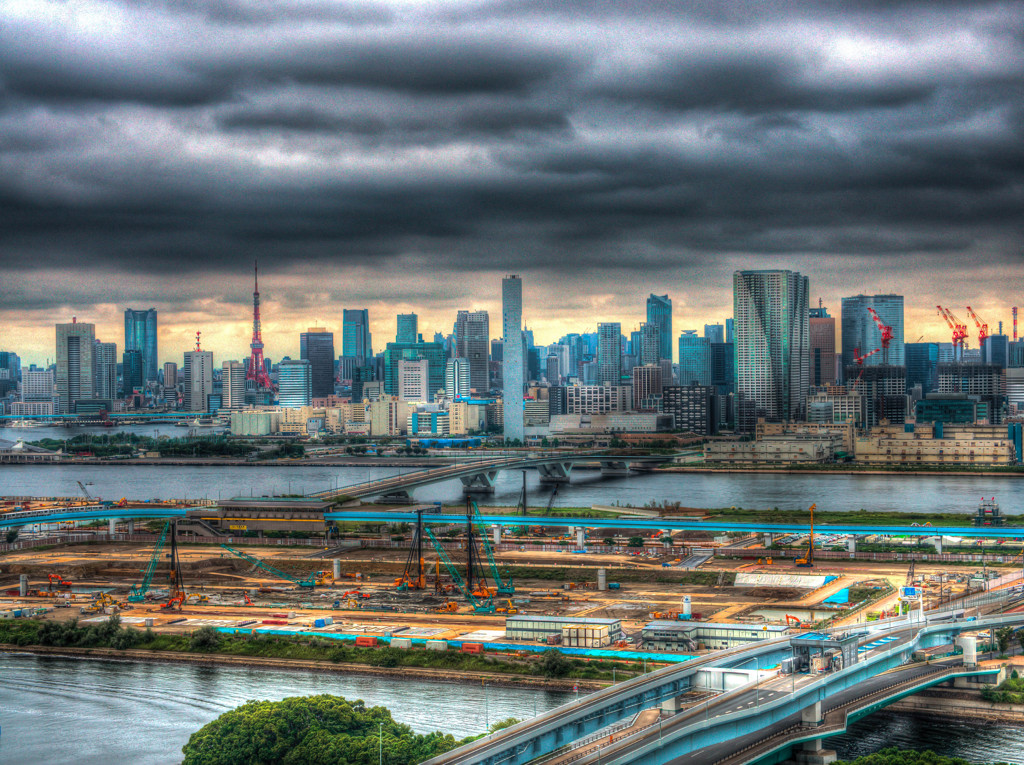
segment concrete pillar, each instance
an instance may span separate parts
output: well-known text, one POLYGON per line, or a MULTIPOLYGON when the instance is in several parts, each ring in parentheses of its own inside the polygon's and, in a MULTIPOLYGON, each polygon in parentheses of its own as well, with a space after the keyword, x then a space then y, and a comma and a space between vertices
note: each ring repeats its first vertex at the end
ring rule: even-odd
POLYGON ((679 711, 680 707, 680 703, 679 698, 673 697, 663 702, 660 706, 661 709, 670 713, 679 711))
POLYGON ((334 558, 332 561, 333 570, 332 568, 333 577, 337 580, 341 578, 341 562, 339 558, 334 558))
POLYGON ((818 701, 813 704, 803 709, 801 713, 801 722, 803 727, 816 727, 822 723, 822 717, 821 702, 818 701))
POLYGON ((29 578, 27 574, 22 574, 19 578, 19 595, 23 597, 27 596, 28 590, 28 586, 29 578))
POLYGON ((108 533, 113 536, 116 532, 116 519, 110 518, 108 521, 108 533))
POLYGON ((942 537, 941 535, 936 538, 935 547, 938 554, 943 554, 943 546, 942 537))
POLYGON ((493 544, 496 546, 501 544, 501 535, 502 533, 501 526, 495 525, 493 528, 493 544))
POLYGON ((127 530, 129 534, 134 534, 135 530, 134 519, 129 519, 127 522, 127 530))
POLYGON ((848 552, 852 553, 856 553, 856 537, 852 536, 847 540, 847 548, 848 552))
POLYGON ((793 760, 799 765, 827 765, 837 760, 837 756, 835 750, 822 749, 822 739, 815 739, 803 743, 800 747, 793 752, 793 760))
POLYGON ((773 541, 773 533, 765 533, 763 536, 763 544, 765 548, 771 548, 773 541))
POLYGON ((577 547, 582 548, 586 547, 585 528, 583 527, 577 527, 576 530, 577 543, 577 547))

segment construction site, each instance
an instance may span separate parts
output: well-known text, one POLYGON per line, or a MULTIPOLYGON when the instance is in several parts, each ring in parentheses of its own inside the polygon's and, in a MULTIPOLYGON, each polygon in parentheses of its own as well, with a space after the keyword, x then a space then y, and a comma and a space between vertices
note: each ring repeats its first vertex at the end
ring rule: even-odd
POLYGON ((116 613, 124 624, 161 632, 188 633, 202 627, 256 634, 316 635, 366 646, 473 652, 539 652, 554 647, 565 654, 633 661, 680 661, 699 652, 733 647, 800 629, 833 629, 895 615, 917 602, 927 609, 997 586, 1019 586, 1019 564, 1005 577, 990 568, 821 558, 814 535, 775 539, 767 549, 761 536, 661 531, 642 537, 612 529, 580 529, 571 537, 562 528, 506 527, 504 536, 484 526, 475 503, 467 503, 464 523, 443 526, 366 524, 325 548, 242 538, 214 542, 180 534, 177 521, 150 522, 155 532, 145 541, 64 544, 9 552, 0 559, 0 616, 101 622, 116 613))

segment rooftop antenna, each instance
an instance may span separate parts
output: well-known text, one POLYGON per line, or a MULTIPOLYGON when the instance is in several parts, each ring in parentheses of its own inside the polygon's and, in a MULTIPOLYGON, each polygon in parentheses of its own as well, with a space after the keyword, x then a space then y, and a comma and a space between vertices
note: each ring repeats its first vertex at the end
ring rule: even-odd
POLYGON ((199 352, 201 349, 200 343, 201 331, 197 331, 196 334, 196 344, 195 351, 199 352))

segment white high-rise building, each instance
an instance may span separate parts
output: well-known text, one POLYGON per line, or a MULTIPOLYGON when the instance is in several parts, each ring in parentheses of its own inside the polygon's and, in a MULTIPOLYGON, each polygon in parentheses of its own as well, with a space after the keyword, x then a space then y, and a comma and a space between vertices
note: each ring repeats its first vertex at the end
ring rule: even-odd
POLYGON ((227 408, 236 408, 243 407, 245 403, 246 379, 246 365, 240 361, 225 361, 222 366, 222 407, 227 408))
POLYGON ((117 347, 115 343, 107 343, 96 341, 94 348, 94 396, 99 399, 112 399, 117 398, 118 391, 117 358, 117 347))
POLYGON ((51 402, 54 398, 54 375, 52 370, 23 370, 22 375, 21 400, 25 402, 51 402))
POLYGON ((310 406, 312 401, 312 366, 308 359, 288 359, 280 362, 278 366, 278 400, 281 408, 297 408, 310 406))
POLYGON ((518 275, 509 275, 502 280, 503 350, 503 397, 504 439, 523 442, 525 437, 524 389, 525 381, 524 347, 522 331, 522 281, 518 275))
POLYGON ((470 373, 471 365, 467 359, 457 357, 446 361, 445 380, 445 391, 448 398, 453 399, 470 396, 471 378, 470 373))
POLYGON ((622 355, 621 324, 617 322, 598 323, 598 342, 597 351, 598 377, 597 381, 599 385, 607 384, 619 387, 622 381, 622 355))
POLYGON ((184 354, 184 366, 183 370, 184 388, 184 396, 183 407, 185 411, 204 412, 208 410, 208 398, 213 392, 213 351, 189 351, 184 354))
POLYGON ((427 359, 418 359, 414 360, 402 359, 398 361, 398 396, 402 401, 423 402, 433 401, 433 397, 429 388, 429 378, 430 364, 427 359))
POLYGON ((806 416, 806 402, 810 378, 810 363, 808 296, 809 286, 807 277, 789 270, 734 271, 734 298, 736 382, 744 428, 751 428, 759 416, 771 421, 803 421, 806 416))

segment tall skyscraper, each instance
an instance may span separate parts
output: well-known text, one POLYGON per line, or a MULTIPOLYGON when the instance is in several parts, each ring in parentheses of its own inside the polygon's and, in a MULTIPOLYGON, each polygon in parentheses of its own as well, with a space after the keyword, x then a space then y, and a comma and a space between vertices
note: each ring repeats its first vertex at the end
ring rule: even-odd
POLYGON ((617 322, 598 323, 597 369, 599 385, 608 384, 618 386, 622 384, 622 353, 621 324, 617 322))
POLYGON ((297 408, 311 405, 312 397, 312 366, 309 360, 303 359, 289 359, 281 361, 278 365, 278 379, 279 405, 286 408, 297 408))
POLYGON ((667 295, 659 296, 651 294, 647 300, 647 322, 658 325, 661 358, 673 359, 672 307, 672 302, 667 295))
MULTIPOLYGON (((904 335, 904 296, 891 295, 861 295, 842 298, 841 318, 842 338, 842 369, 854 366, 854 349, 859 348, 862 355, 881 346, 881 333, 867 308, 873 308, 883 323, 893 328, 893 338, 889 345, 888 364, 892 366, 905 366, 904 335)), ((883 352, 872 355, 863 362, 867 366, 878 366, 884 363, 883 352)))
POLYGON ((737 392, 749 406, 743 413, 744 421, 737 426, 748 430, 755 424, 749 419, 762 416, 771 421, 803 421, 806 415, 806 400, 810 377, 809 346, 808 278, 796 272, 786 270, 734 271, 734 304, 737 392))
POLYGON ((240 361, 235 360, 222 362, 222 407, 227 408, 235 408, 244 406, 245 402, 246 382, 246 365, 240 361))
POLYGON ((523 442, 525 438, 524 391, 525 382, 524 345, 522 338, 522 281, 518 275, 509 275, 502 280, 503 346, 503 399, 504 437, 506 441, 515 440, 523 442))
POLYGON ((836 325, 834 317, 829 316, 827 309, 823 307, 809 309, 809 316, 811 384, 817 386, 832 384, 836 383, 836 362, 835 353, 836 325))
POLYGON ((75 401, 94 398, 95 369, 94 365, 95 325, 90 323, 78 323, 74 317, 70 324, 56 324, 56 350, 57 366, 56 383, 60 414, 75 413, 75 401))
POLYGON ((117 348, 116 343, 105 343, 97 341, 94 347, 94 365, 95 371, 94 396, 98 399, 112 399, 117 398, 118 390, 117 356, 117 348))
POLYGON ((363 366, 373 356, 371 335, 369 328, 368 309, 343 309, 342 350, 342 355, 356 357, 356 366, 363 366))
POLYGON ((704 324, 704 336, 708 341, 710 343, 725 343, 725 330, 724 325, 718 324, 704 324))
POLYGON ((734 318, 727 318, 725 324, 725 343, 731 344, 735 342, 735 322, 734 318))
POLYGON ((419 341, 418 330, 418 316, 414 313, 409 314, 397 314, 397 322, 396 343, 414 343, 419 341))
POLYGON ((305 333, 300 333, 300 358, 310 362, 312 379, 312 398, 325 398, 334 393, 334 339, 332 333, 323 328, 313 327, 305 333))
POLYGON ((467 399, 470 395, 470 365, 466 359, 457 357, 447 360, 445 372, 445 391, 447 396, 452 399, 462 397, 467 399))
POLYGON ((701 337, 696 334, 698 330, 684 330, 678 340, 679 354, 679 377, 680 385, 685 386, 697 385, 710 386, 712 382, 711 344, 707 337, 701 337))
POLYGON ((123 355, 122 360, 122 374, 123 390, 126 397, 131 395, 134 390, 144 388, 145 384, 144 375, 144 363, 142 353, 137 350, 126 350, 123 355))
POLYGON ((398 364, 398 396, 401 400, 416 402, 429 402, 433 400, 433 393, 430 389, 430 377, 431 365, 427 359, 399 359, 398 364))
POLYGON ((457 314, 455 325, 455 356, 466 359, 470 366, 470 385, 480 395, 486 394, 489 388, 488 377, 489 347, 490 343, 489 330, 489 317, 486 311, 471 312, 460 309, 457 314))
POLYGON ((157 334, 158 322, 156 309, 137 310, 129 308, 125 310, 125 340, 124 351, 139 351, 141 355, 143 375, 143 383, 158 380, 158 351, 157 334))
POLYGON ((659 325, 653 322, 641 323, 639 334, 639 348, 634 348, 633 352, 637 357, 637 364, 641 366, 656 365, 660 364, 661 359, 669 357, 662 355, 660 331, 659 325))
POLYGON ((163 383, 164 387, 172 388, 176 386, 178 382, 178 365, 174 362, 166 362, 164 365, 164 379, 163 383))
POLYGON ((383 375, 384 391, 387 395, 400 396, 399 362, 403 360, 413 361, 423 359, 428 361, 428 389, 431 401, 434 394, 445 385, 445 372, 446 356, 442 343, 413 343, 409 344, 389 343, 385 346, 383 375))
POLYGON ((184 411, 199 412, 208 411, 209 397, 213 392, 213 368, 214 360, 212 351, 203 351, 198 349, 185 353, 182 373, 184 382, 183 407, 184 411))

